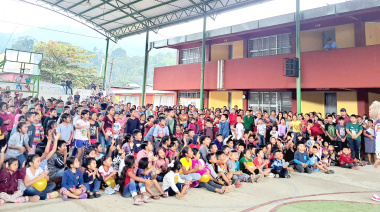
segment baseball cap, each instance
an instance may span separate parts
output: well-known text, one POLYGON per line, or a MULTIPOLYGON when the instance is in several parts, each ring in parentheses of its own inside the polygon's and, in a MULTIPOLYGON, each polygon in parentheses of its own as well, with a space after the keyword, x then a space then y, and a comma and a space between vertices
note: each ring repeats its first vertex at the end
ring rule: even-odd
POLYGON ((345 108, 341 108, 340 112, 346 112, 346 109, 345 108))

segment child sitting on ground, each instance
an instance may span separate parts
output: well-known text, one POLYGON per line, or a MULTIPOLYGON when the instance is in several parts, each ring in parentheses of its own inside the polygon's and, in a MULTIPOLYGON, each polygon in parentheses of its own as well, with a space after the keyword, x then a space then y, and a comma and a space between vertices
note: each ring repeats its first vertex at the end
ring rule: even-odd
POLYGON ((259 175, 259 171, 255 165, 253 164, 253 160, 251 157, 251 151, 247 149, 248 150, 243 150, 240 155, 240 159, 239 162, 240 166, 240 170, 242 170, 242 172, 247 174, 251 176, 250 177, 248 180, 248 182, 252 182, 250 183, 257 182, 257 183, 261 180, 262 176, 263 175, 259 175))
POLYGON ((182 198, 187 194, 187 190, 191 182, 189 181, 182 180, 179 176, 179 171, 181 170, 182 166, 181 162, 179 160, 175 160, 168 164, 169 172, 164 176, 163 181, 162 188, 164 191, 168 196, 172 196, 177 195, 177 198, 182 198))
POLYGON ((124 166, 119 179, 119 184, 122 189, 120 189, 121 195, 121 196, 126 198, 131 197, 133 198, 135 205, 139 205, 144 203, 143 202, 147 203, 151 201, 149 197, 146 194, 145 184, 151 186, 152 184, 150 180, 141 178, 137 176, 134 172, 135 168, 135 159, 133 155, 128 155, 127 157, 126 155, 124 162, 125 166, 124 166), (138 198, 138 193, 136 193, 140 191, 142 199, 138 198))
POLYGON ((37 154, 33 154, 28 156, 27 161, 29 168, 26 169, 26 174, 24 180, 24 182, 26 189, 24 192, 25 197, 26 196, 33 196, 38 195, 40 198, 40 200, 50 199, 54 198, 58 196, 58 192, 53 192, 54 188, 56 187, 56 183, 48 183, 45 189, 41 191, 38 190, 34 187, 32 185, 37 182, 43 179, 49 180, 48 170, 44 171, 43 170, 40 166, 40 158, 37 154))
POLYGON ((169 160, 165 155, 165 149, 162 147, 160 147, 157 151, 157 155, 158 159, 155 161, 155 165, 156 173, 157 177, 156 178, 158 182, 162 182, 164 177, 168 170, 169 160))
POLYGON ((253 161, 254 165, 258 168, 260 174, 264 175, 263 176, 274 177, 276 176, 272 173, 270 168, 268 168, 269 161, 268 159, 264 160, 264 153, 262 149, 256 149, 256 156, 257 156, 253 161))
POLYGON ((319 159, 318 153, 319 151, 317 146, 313 146, 313 155, 310 159, 310 163, 316 171, 320 170, 327 174, 332 174, 335 172, 332 170, 328 170, 327 165, 321 162, 320 157, 319 159))
POLYGON ((68 168, 64 173, 62 179, 60 192, 63 196, 63 200, 65 201, 69 198, 68 197, 76 199, 87 199, 86 188, 84 185, 83 179, 83 175, 79 168, 79 160, 75 157, 70 157, 66 160, 66 164, 68 168))
POLYGON ((276 175, 277 175, 281 178, 289 178, 292 176, 289 174, 288 165, 286 165, 285 161, 283 158, 283 154, 280 150, 276 150, 273 154, 274 155, 274 159, 272 163, 271 164, 271 168, 272 168, 271 172, 276 175))
POLYGON ((312 172, 309 155, 306 151, 305 153, 305 144, 303 143, 298 143, 298 150, 295 152, 294 157, 294 162, 296 163, 296 167, 295 167, 300 173, 304 173, 305 172, 311 174, 312 172))
POLYGON ((328 149, 328 153, 330 158, 330 161, 329 166, 338 166, 339 164, 339 155, 337 154, 333 145, 329 145, 328 149))
POLYGON ((101 186, 102 177, 98 171, 98 169, 96 165, 96 160, 93 158, 89 157, 85 159, 86 169, 84 172, 83 176, 84 184, 87 190, 88 199, 97 198, 98 198, 102 195, 99 194, 100 184, 101 186))
POLYGON ((330 156, 329 156, 327 147, 322 149, 321 161, 323 165, 324 164, 328 167, 331 162, 330 156))
POLYGON ((153 183, 148 186, 145 186, 146 190, 151 196, 150 198, 155 200, 160 199, 160 197, 166 198, 167 196, 163 191, 158 183, 156 179, 156 175, 154 171, 154 166, 152 166, 147 157, 144 157, 139 160, 137 176, 143 179, 147 179, 151 181, 153 183), (151 189, 152 186, 156 186, 154 187, 159 191, 160 195, 155 195, 155 194, 151 189))
MULTIPOLYGON (((11 158, 6 161, 4 169, 0 171, 0 205, 2 205, 6 202, 20 203, 29 202, 36 202, 41 198, 37 195, 31 197, 23 196, 23 190, 18 189, 18 180, 24 180, 26 173, 26 168, 24 167, 18 170, 18 160, 15 158, 11 158)), ((1 150, 0 163, 0 169, 4 162, 5 157, 4 157, 7 146, 6 144, 1 150)))
POLYGON ((340 154, 339 162, 340 166, 344 168, 350 168, 355 170, 359 170, 361 168, 358 165, 351 156, 350 152, 348 147, 343 147, 343 151, 341 155, 340 154))
POLYGON ((236 150, 232 150, 230 153, 229 159, 227 163, 227 166, 229 170, 229 172, 233 173, 232 181, 233 180, 238 182, 234 185, 240 187, 242 184, 239 182, 249 182, 250 177, 251 176, 247 174, 242 172, 240 169, 239 158, 238 153, 236 150))
MULTIPOLYGON (((103 179, 103 181, 104 183, 111 179, 111 178, 116 179, 117 171, 113 169, 112 164, 112 158, 109 156, 103 156, 102 160, 102 166, 99 167, 99 172, 103 179)), ((112 189, 117 190, 120 188, 115 186, 115 187, 112 189)), ((109 191, 109 194, 113 194, 115 192, 109 191)))

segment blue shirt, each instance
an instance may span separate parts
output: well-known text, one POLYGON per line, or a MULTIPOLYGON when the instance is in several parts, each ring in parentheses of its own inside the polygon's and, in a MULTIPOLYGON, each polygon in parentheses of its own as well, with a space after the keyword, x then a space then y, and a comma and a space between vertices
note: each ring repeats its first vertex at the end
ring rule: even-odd
POLYGON ((77 168, 75 173, 72 172, 71 169, 67 169, 66 172, 65 170, 62 178, 61 187, 63 187, 67 189, 67 190, 71 188, 77 188, 84 183, 83 179, 83 175, 81 171, 77 168))
POLYGON ((151 141, 151 136, 153 135, 155 128, 156 127, 151 127, 147 134, 146 135, 144 139, 145 140, 152 142, 151 141))
POLYGON ((301 165, 303 163, 307 164, 308 166, 310 163, 309 158, 310 160, 308 153, 306 151, 302 153, 298 151, 296 151, 294 157, 294 162, 301 165))
POLYGON ((219 134, 222 134, 223 138, 224 139, 228 137, 229 135, 229 124, 226 120, 226 122, 220 122, 219 127, 219 134))
POLYGON ((332 44, 331 45, 327 44, 324 46, 324 49, 328 49, 329 50, 333 49, 337 49, 337 45, 336 42, 332 42, 332 44))
POLYGON ((271 165, 271 169, 272 168, 276 170, 280 170, 284 167, 282 166, 285 165, 285 161, 284 159, 280 160, 274 159, 271 165))

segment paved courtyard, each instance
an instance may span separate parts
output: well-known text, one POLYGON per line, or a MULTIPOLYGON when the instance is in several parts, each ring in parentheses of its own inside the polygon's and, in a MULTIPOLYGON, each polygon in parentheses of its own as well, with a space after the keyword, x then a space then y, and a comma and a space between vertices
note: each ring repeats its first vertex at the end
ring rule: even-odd
POLYGON ((0 211, 56 212, 63 211, 126 211, 162 211, 166 212, 175 211, 219 211, 282 211, 358 211, 359 208, 363 211, 380 211, 380 203, 371 200, 371 196, 374 192, 380 194, 380 169, 374 169, 373 166, 367 166, 358 171, 344 169, 337 167, 333 167, 335 174, 329 175, 319 172, 315 172, 312 174, 306 174, 294 173, 291 179, 276 179, 266 178, 257 184, 252 184, 244 183, 243 186, 223 195, 209 192, 204 189, 191 189, 185 199, 181 200, 171 197, 166 199, 154 200, 150 203, 139 206, 132 205, 132 199, 122 198, 119 194, 107 195, 103 194, 100 199, 73 200, 63 202, 61 198, 33 203, 15 204, 7 203, 0 207, 0 211))

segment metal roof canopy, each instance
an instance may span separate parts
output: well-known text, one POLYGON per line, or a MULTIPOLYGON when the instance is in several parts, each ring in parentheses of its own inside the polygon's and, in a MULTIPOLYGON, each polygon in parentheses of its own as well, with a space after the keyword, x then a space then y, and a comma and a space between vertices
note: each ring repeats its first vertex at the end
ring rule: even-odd
POLYGON ((20 1, 41 7, 58 13, 83 24, 91 28, 105 36, 117 40, 140 33, 145 33, 148 29, 156 33, 159 29, 168 26, 177 24, 202 17, 207 15, 214 19, 218 13, 254 4, 265 2, 271 0, 20 0, 20 1), (86 6, 87 1, 91 2, 91 6, 86 6))

